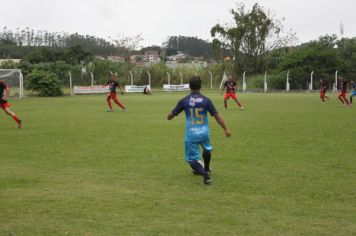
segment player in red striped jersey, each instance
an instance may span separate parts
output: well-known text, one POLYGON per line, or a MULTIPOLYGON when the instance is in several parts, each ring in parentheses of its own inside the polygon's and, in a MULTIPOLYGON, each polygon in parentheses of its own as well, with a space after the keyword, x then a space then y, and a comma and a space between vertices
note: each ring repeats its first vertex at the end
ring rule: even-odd
POLYGON ((243 111, 243 107, 241 104, 238 100, 236 94, 237 85, 235 81, 233 81, 233 79, 231 75, 229 75, 227 81, 225 82, 221 92, 222 95, 223 93, 223 92, 226 88, 226 92, 224 98, 224 106, 226 110, 227 108, 227 100, 231 97, 237 104, 241 111, 242 109, 243 111))
POLYGON ((323 102, 325 102, 325 97, 328 101, 330 99, 328 98, 330 97, 326 96, 327 87, 326 89, 326 84, 324 80, 320 79, 320 97, 323 102))
POLYGON ((113 111, 111 101, 112 99, 124 112, 126 109, 126 107, 119 101, 117 96, 116 89, 118 86, 121 91, 121 94, 123 94, 123 89, 121 88, 114 75, 110 75, 110 79, 108 81, 105 85, 107 86, 108 84, 109 88, 109 93, 106 100, 109 107, 110 108, 106 111, 110 112, 113 111))
POLYGON ((343 79, 340 79, 338 84, 338 88, 339 92, 338 98, 344 106, 345 105, 350 106, 350 104, 347 98, 346 99, 347 87, 347 81, 343 79))
POLYGON ((4 81, 0 80, 0 106, 4 111, 6 114, 10 116, 16 121, 18 128, 21 128, 22 126, 21 120, 19 119, 15 113, 10 110, 10 103, 8 103, 7 99, 10 93, 10 88, 4 81))

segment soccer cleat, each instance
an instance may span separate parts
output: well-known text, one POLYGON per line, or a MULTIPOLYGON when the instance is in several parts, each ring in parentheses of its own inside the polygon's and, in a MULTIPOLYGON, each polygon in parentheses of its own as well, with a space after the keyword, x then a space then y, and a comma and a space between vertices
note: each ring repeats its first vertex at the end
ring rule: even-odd
POLYGON ((107 109, 107 112, 113 112, 113 109, 107 109))
POLYGON ((244 106, 243 108, 241 105, 240 110, 244 110, 244 106))
POLYGON ((22 128, 22 121, 20 119, 17 123, 17 125, 19 129, 22 128))
MULTIPOLYGON (((195 175, 199 175, 199 174, 196 170, 192 169, 191 170, 192 174, 195 175)), ((208 169, 210 170, 204 170, 209 174, 213 173, 212 172, 212 169, 208 169)))
POLYGON ((213 173, 212 172, 212 169, 210 167, 209 170, 204 169, 206 170, 205 171, 209 174, 213 173))
POLYGON ((125 106, 122 110, 124 112, 127 110, 125 106))
POLYGON ((212 180, 210 176, 209 175, 208 173, 205 177, 204 175, 204 184, 207 185, 211 185, 212 184, 212 180))

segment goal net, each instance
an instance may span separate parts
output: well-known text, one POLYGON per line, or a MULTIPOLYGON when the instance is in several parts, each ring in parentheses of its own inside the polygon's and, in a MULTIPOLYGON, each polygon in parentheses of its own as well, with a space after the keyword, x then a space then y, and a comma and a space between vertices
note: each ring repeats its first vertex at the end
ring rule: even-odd
POLYGON ((23 76, 20 69, 0 69, 0 79, 10 86, 10 95, 8 96, 13 97, 22 98, 24 97, 23 88, 23 76))

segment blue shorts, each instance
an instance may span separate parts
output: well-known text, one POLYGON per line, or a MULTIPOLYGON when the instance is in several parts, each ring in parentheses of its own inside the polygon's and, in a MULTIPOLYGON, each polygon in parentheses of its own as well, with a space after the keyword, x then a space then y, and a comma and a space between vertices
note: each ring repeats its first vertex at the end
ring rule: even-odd
POLYGON ((185 160, 188 162, 194 161, 198 161, 200 158, 200 150, 199 146, 202 146, 203 149, 208 151, 212 151, 212 147, 210 141, 210 139, 208 138, 203 141, 197 142, 185 141, 185 160))
POLYGON ((356 91, 354 89, 351 93, 351 96, 356 96, 356 91))

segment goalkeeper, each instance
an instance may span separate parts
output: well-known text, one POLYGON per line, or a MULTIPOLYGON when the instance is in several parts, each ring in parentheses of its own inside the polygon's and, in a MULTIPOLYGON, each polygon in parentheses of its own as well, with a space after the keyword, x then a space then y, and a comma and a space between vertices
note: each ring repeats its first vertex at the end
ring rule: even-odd
POLYGON ((21 121, 17 116, 15 113, 10 110, 10 103, 8 103, 7 99, 10 93, 10 88, 4 81, 0 80, 0 106, 4 111, 6 114, 10 116, 16 121, 18 128, 21 128, 22 126, 21 121))

